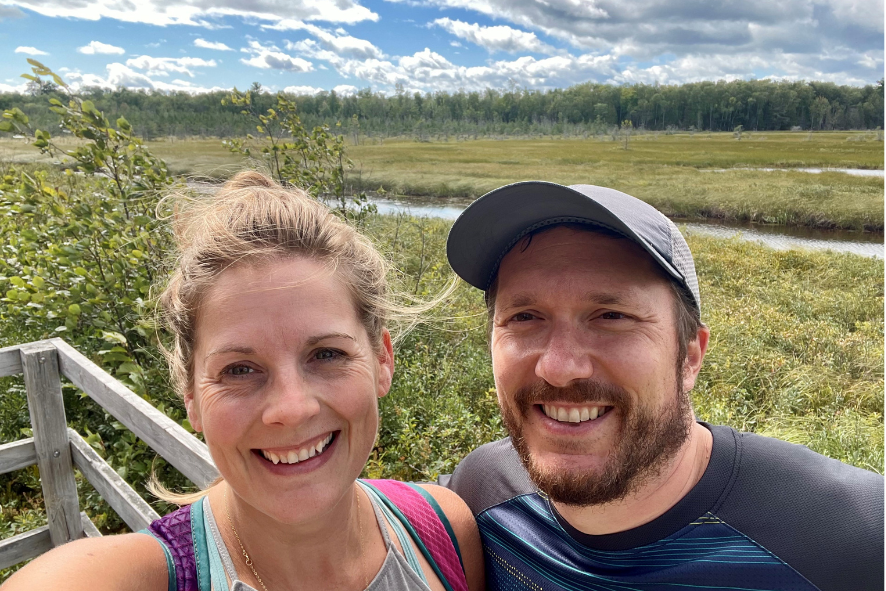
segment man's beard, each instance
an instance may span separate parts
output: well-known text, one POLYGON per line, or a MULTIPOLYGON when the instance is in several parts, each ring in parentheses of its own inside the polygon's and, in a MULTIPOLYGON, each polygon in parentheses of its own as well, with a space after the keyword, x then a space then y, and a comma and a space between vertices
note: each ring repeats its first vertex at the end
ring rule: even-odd
MULTIPOLYGON (((693 415, 688 395, 679 388, 683 380, 677 379, 678 388, 674 397, 661 408, 640 408, 626 391, 616 386, 592 380, 586 380, 564 388, 557 388, 543 382, 524 387, 516 392, 511 405, 501 407, 504 422, 522 462, 538 488, 556 502, 568 505, 585 506, 604 504, 622 499, 659 474, 669 460, 673 458, 689 437, 693 420, 693 415), (534 405, 555 402, 566 402, 591 406, 607 405, 612 407, 607 414, 617 412, 620 420, 619 428, 609 456, 602 469, 586 471, 544 469, 535 462, 523 436, 523 425, 534 405), (519 421, 515 410, 523 416, 519 421)), ((568 451, 579 454, 582 448, 572 446, 568 451)))

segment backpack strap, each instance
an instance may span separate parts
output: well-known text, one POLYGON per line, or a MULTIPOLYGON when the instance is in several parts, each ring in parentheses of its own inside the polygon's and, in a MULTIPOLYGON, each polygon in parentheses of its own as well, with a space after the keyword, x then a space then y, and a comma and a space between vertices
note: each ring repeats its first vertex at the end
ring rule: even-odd
POLYGON ((436 502, 432 505, 424 494, 411 485, 393 480, 365 480, 364 482, 376 489, 387 506, 401 521, 443 584, 447 591, 468 591, 465 575, 455 536, 450 524, 436 502))
POLYGON ((202 513, 202 499, 193 505, 187 505, 155 521, 143 532, 153 536, 160 542, 167 559, 167 568, 169 575, 169 591, 210 591, 208 559, 202 513), (199 520, 199 527, 195 530, 195 524, 199 520), (200 533, 199 537, 193 534, 200 533))

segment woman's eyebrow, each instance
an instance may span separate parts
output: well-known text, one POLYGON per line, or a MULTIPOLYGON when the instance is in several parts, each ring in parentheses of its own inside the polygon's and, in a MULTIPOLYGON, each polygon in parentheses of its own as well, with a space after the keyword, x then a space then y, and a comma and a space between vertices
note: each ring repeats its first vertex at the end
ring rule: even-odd
POLYGON ((306 342, 307 345, 314 345, 326 339, 333 338, 343 338, 351 340, 356 342, 358 340, 353 336, 345 333, 337 332, 333 332, 308 338, 306 342))
POLYGON ((256 352, 250 347, 245 347, 232 345, 230 346, 224 346, 214 350, 207 354, 204 359, 207 359, 212 356, 220 354, 229 353, 238 353, 250 355, 254 354, 256 352))

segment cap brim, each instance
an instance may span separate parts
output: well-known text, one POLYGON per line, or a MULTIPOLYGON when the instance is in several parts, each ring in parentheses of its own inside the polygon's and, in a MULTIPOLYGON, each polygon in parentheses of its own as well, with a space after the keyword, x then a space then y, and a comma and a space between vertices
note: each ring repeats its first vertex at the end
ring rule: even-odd
MULTIPOLYGON (((682 281, 684 277, 655 248, 637 234, 610 209, 590 196, 566 186, 542 181, 529 181, 508 185, 489 192, 472 203, 460 216, 451 228, 447 242, 447 256, 454 271, 469 284, 485 291, 491 284, 501 260, 519 239, 535 229, 559 223, 582 223, 599 225, 624 235, 644 248, 669 274, 682 281)), ((594 187, 595 190, 624 195, 614 190, 594 187)))

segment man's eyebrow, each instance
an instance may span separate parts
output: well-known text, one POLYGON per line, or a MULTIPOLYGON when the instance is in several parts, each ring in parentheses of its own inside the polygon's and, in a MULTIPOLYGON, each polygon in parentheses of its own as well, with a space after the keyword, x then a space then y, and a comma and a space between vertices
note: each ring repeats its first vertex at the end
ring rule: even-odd
POLYGON ((590 302, 602 305, 623 305, 626 301, 626 299, 617 294, 609 293, 604 293, 591 291, 584 294, 582 301, 590 302))
POLYGON ((357 339, 353 336, 346 333, 337 332, 333 332, 308 338, 306 344, 310 346, 314 345, 324 340, 332 338, 342 338, 351 340, 357 343, 357 339))

